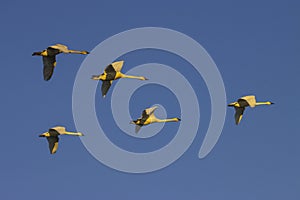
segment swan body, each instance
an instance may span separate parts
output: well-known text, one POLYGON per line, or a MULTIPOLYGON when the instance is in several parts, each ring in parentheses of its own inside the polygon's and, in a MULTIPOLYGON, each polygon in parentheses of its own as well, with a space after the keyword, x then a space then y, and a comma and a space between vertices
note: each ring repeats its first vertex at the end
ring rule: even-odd
POLYGON ((249 106, 253 108, 256 106, 263 105, 268 105, 275 104, 269 101, 263 102, 257 102, 255 97, 254 95, 250 95, 248 96, 244 96, 240 98, 235 102, 228 104, 229 107, 234 107, 235 109, 235 121, 236 125, 238 125, 242 119, 245 108, 249 106))
POLYGON ((66 131, 66 128, 62 126, 58 126, 51 128, 48 130, 49 131, 39 135, 39 137, 46 137, 48 141, 49 146, 50 154, 52 154, 56 153, 57 149, 58 149, 59 135, 66 135, 79 136, 83 136, 83 134, 79 132, 70 132, 66 131))
POLYGON ((42 56, 43 58, 43 70, 44 80, 46 81, 50 80, 53 74, 54 70, 54 69, 56 66, 56 55, 60 54, 61 53, 70 54, 68 53, 77 54, 81 54, 85 55, 90 53, 87 51, 69 50, 67 46, 65 45, 60 44, 56 44, 56 45, 49 46, 48 48, 42 51, 33 53, 32 56, 42 56))
POLYGON ((131 121, 130 123, 136 125, 135 132, 138 133, 141 127, 147 125, 154 123, 174 122, 182 121, 181 120, 180 118, 161 119, 158 119, 154 114, 154 112, 157 108, 157 106, 153 106, 155 107, 148 108, 144 110, 143 109, 142 116, 136 120, 131 121))
POLYGON ((104 71, 101 75, 93 75, 92 78, 94 80, 100 80, 102 81, 102 85, 101 89, 102 93, 102 96, 105 97, 108 91, 111 86, 113 81, 122 78, 126 78, 144 80, 148 80, 148 79, 142 76, 133 76, 124 74, 121 72, 122 66, 123 68, 124 61, 117 61, 107 66, 104 71))

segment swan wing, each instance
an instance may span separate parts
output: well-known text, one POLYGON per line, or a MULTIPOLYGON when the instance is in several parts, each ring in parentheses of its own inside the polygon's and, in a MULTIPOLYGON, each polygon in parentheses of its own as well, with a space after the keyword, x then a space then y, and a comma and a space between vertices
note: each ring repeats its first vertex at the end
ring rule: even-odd
POLYGON ((250 107, 255 107, 256 103, 256 99, 254 95, 248 95, 250 96, 246 96, 239 98, 246 101, 248 102, 246 103, 248 103, 250 107))
POLYGON ((123 66, 124 62, 125 61, 118 61, 116 62, 115 62, 111 64, 114 69, 116 72, 120 72, 123 66))
POLYGON ((52 154, 56 153, 56 152, 58 148, 58 144, 59 138, 57 137, 47 137, 48 142, 49 146, 50 154, 52 154))
POLYGON ((105 97, 110 87, 111 87, 112 81, 102 81, 102 85, 101 90, 102 92, 102 96, 105 97))
POLYGON ((56 60, 55 56, 43 56, 43 72, 44 80, 46 80, 46 81, 50 80, 53 74, 55 66, 56 66, 56 60))
POLYGON ((240 122, 242 118, 245 108, 243 107, 235 107, 235 122, 237 126, 240 122))
POLYGON ((55 49, 56 49, 64 53, 69 53, 68 47, 66 45, 60 44, 56 44, 49 47, 55 49))

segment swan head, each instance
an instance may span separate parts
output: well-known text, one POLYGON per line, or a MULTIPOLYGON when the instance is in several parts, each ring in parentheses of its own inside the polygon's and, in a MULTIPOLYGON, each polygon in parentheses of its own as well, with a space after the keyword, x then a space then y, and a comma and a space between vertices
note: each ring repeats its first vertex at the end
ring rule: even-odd
POLYGON ((130 124, 134 124, 139 125, 141 124, 141 120, 139 119, 135 120, 134 120, 130 122, 130 124))
POLYGON ((77 135, 80 136, 84 136, 84 134, 80 132, 78 132, 77 135))
POLYGON ((85 55, 90 53, 87 51, 81 51, 81 54, 85 55))
POLYGON ((40 134, 39 137, 50 137, 50 133, 48 132, 42 134, 40 134))
POLYGON ((149 80, 149 79, 145 77, 141 77, 140 80, 149 80))
POLYGON ((234 102, 227 105, 230 107, 240 107, 240 106, 238 102, 234 102))
POLYGON ((34 56, 47 56, 48 55, 47 50, 44 50, 40 52, 35 52, 31 55, 34 56))

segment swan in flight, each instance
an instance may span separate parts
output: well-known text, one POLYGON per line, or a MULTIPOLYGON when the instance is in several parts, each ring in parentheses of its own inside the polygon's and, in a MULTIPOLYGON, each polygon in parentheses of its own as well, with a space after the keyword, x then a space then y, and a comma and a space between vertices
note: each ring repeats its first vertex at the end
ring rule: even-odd
POLYGON ((155 117, 154 112, 157 108, 157 106, 153 106, 155 107, 148 108, 144 110, 143 109, 142 116, 136 120, 131 121, 130 123, 136 125, 135 132, 138 133, 141 127, 147 125, 154 123, 174 122, 182 121, 181 120, 180 118, 161 119, 156 118, 156 115, 155 117))
POLYGON ((42 134, 39 135, 39 137, 46 137, 48 141, 49 145, 50 153, 51 154, 57 153, 56 152, 58 148, 59 135, 66 135, 79 136, 83 136, 83 134, 79 132, 70 132, 66 131, 66 128, 62 126, 58 126, 51 128, 46 132, 42 134))
POLYGON ((245 96, 240 98, 235 102, 228 104, 229 107, 234 107, 235 109, 235 121, 236 125, 238 125, 242 119, 245 108, 249 106, 253 108, 254 107, 260 105, 268 105, 275 104, 269 101, 263 102, 256 102, 255 96, 253 95, 248 95, 250 96, 245 96))
POLYGON ((102 93, 102 96, 105 97, 108 91, 111 86, 113 81, 122 78, 127 78, 143 80, 148 80, 148 79, 142 76, 136 76, 126 75, 120 72, 124 63, 124 61, 117 61, 107 66, 104 71, 101 75, 93 75, 92 78, 94 80, 100 80, 102 81, 102 85, 101 89, 102 93))
POLYGON ((85 55, 90 53, 87 51, 69 50, 67 46, 61 44, 57 44, 55 45, 49 46, 48 48, 42 51, 33 53, 32 56, 42 56, 43 58, 43 70, 44 80, 47 81, 51 79, 54 69, 56 66, 56 55, 57 55, 61 53, 69 54, 67 53, 77 54, 81 54, 85 55))

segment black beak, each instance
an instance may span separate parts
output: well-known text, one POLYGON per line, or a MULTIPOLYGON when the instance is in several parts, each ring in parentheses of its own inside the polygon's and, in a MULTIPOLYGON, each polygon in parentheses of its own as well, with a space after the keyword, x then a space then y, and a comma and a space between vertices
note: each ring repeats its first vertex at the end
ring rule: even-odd
POLYGON ((39 52, 36 52, 32 53, 32 56, 41 55, 41 53, 39 52))

